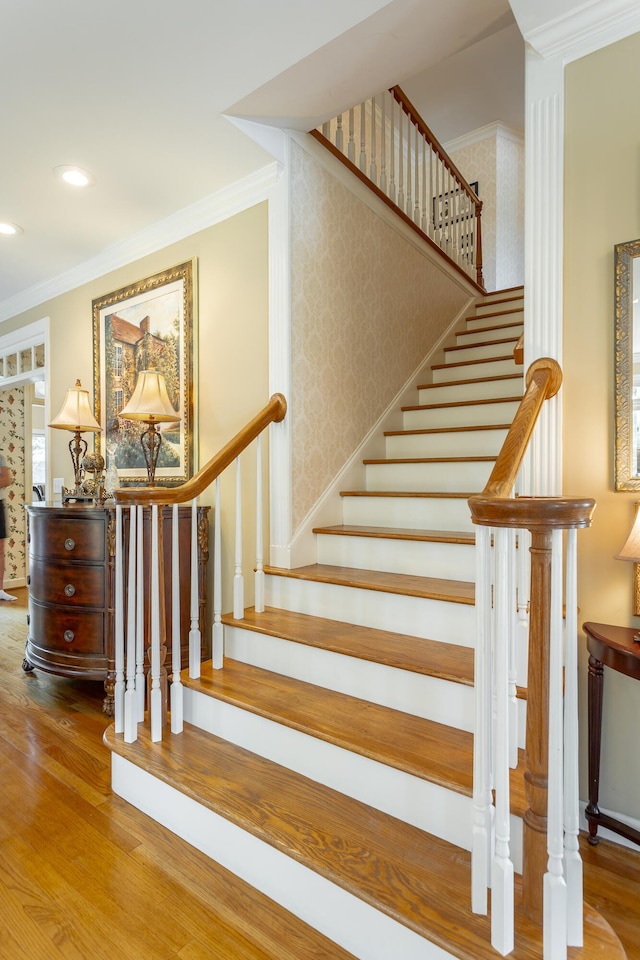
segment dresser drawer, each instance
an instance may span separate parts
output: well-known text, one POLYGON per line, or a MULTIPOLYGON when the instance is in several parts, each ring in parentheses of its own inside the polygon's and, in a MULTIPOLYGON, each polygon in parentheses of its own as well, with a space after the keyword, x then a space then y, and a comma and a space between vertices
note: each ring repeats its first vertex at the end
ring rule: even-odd
POLYGON ((103 562, 106 555, 106 540, 105 531, 106 517, 92 518, 80 516, 58 515, 52 523, 47 515, 42 515, 36 510, 30 512, 29 522, 30 548, 30 557, 66 561, 64 560, 103 562))
POLYGON ((51 651, 59 651, 71 654, 105 655, 104 613, 100 611, 77 610, 66 608, 49 608, 32 600, 30 606, 30 633, 32 637, 37 638, 40 645, 51 651))
POLYGON ((45 602, 76 606, 105 607, 105 575, 103 566, 64 564, 38 559, 32 559, 30 567, 30 578, 29 582, 30 592, 34 599, 45 602))

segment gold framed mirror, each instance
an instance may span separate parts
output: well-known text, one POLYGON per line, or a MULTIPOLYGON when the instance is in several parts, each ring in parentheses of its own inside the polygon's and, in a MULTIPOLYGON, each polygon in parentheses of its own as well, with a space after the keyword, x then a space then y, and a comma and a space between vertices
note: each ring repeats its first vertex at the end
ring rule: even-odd
POLYGON ((619 491, 640 491, 640 303, 640 239, 615 245, 614 250, 615 318, 615 489, 619 491))

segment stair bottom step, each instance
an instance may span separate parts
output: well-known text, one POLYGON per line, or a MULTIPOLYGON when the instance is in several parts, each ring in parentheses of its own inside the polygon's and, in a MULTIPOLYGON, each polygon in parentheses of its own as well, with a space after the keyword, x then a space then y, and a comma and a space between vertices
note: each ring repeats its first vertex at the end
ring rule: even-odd
MULTIPOLYGON (((113 791, 153 817, 355 955, 365 960, 385 960, 390 956, 402 956, 404 960, 439 960, 450 955, 465 960, 485 960, 496 955, 490 946, 489 919, 471 914, 469 855, 458 848, 233 745, 186 725, 183 735, 166 734, 162 744, 153 744, 141 728, 137 742, 128 745, 109 727, 104 742, 113 752, 113 791)), ((569 951, 572 958, 625 957, 614 934, 598 914, 588 910, 585 949, 569 951)), ((540 935, 520 917, 514 960, 531 960, 541 956, 540 935)), ((344 956, 336 951, 326 956, 344 956)))

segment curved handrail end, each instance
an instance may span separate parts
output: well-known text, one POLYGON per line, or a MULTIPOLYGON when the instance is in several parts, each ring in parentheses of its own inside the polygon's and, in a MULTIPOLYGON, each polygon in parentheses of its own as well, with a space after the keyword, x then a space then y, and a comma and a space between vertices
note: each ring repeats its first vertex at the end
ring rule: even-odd
POLYGON ((533 361, 530 365, 527 371, 525 380, 527 388, 541 371, 544 375, 544 398, 548 399, 556 395, 560 388, 563 377, 561 368, 557 361, 549 357, 542 357, 533 361))

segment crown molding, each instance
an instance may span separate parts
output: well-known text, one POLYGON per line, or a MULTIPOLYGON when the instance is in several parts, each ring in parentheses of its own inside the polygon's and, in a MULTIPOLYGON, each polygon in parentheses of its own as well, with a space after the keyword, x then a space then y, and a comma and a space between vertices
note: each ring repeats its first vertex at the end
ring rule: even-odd
POLYGON ((488 139, 496 139, 500 137, 520 144, 524 144, 524 135, 522 131, 501 122, 497 121, 477 129, 444 144, 444 149, 450 154, 488 139))
POLYGON ((524 38, 541 57, 546 58, 561 56, 565 63, 571 62, 640 31, 640 10, 637 0, 590 0, 572 11, 562 15, 551 21, 526 33, 524 38))
POLYGON ((55 277, 35 285, 0 303, 0 323, 53 298, 68 292, 141 258, 225 220, 266 199, 271 189, 281 176, 282 166, 273 160, 261 169, 183 209, 130 237, 107 248, 98 255, 55 277))

